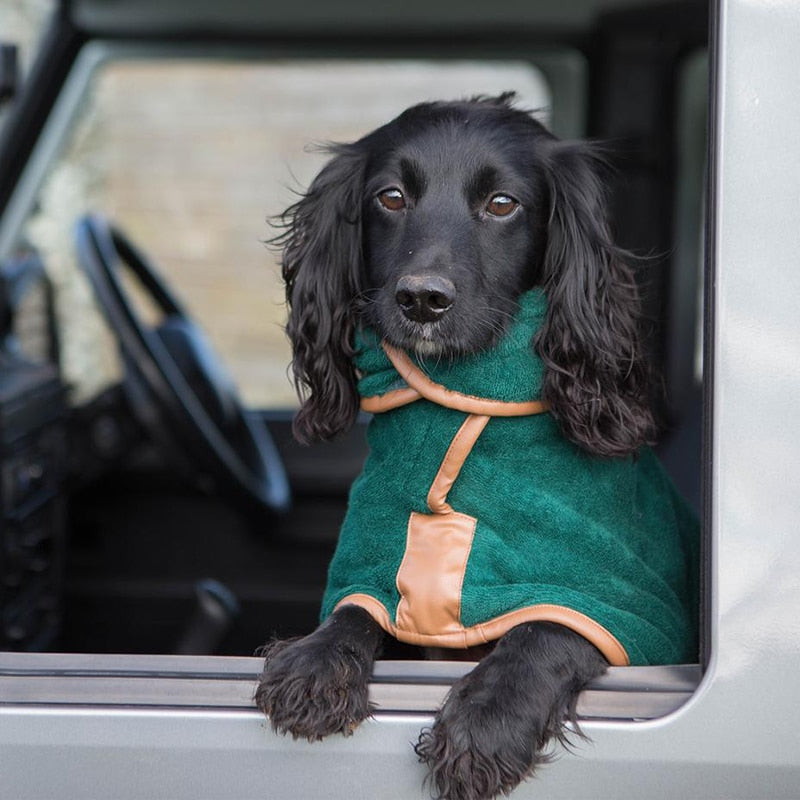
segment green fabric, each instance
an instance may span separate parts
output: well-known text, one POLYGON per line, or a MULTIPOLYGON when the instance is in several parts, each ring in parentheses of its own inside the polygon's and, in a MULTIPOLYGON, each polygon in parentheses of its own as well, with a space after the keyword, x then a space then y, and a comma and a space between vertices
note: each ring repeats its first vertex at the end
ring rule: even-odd
MULTIPOLYGON (((624 646, 633 665, 678 663, 696 660, 696 588, 692 570, 697 558, 698 526, 692 513, 678 496, 652 450, 643 448, 637 458, 603 459, 588 455, 563 438, 550 414, 491 419, 467 459, 447 498, 455 510, 479 519, 462 588, 461 621, 465 628, 533 604, 557 604, 586 614, 612 633, 624 646)), ((400 598, 394 581, 404 552, 409 514, 413 511, 427 513, 426 496, 449 445, 467 415, 422 399, 372 418, 368 433, 370 452, 363 473, 355 480, 323 602, 323 619, 344 596, 361 592, 380 600, 393 618, 400 598)), ((509 332, 492 350, 453 362, 413 359, 431 379, 453 390, 481 397, 519 402, 540 398, 543 366, 529 344, 547 309, 543 294, 537 290, 525 294, 509 332)), ((362 375, 358 391, 367 397, 405 386, 369 329, 358 334, 355 362, 362 375)))

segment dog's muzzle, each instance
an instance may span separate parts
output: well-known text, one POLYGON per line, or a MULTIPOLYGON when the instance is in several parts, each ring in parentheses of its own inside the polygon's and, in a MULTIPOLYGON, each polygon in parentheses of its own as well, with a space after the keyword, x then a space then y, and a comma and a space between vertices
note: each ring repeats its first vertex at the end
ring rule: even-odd
POLYGON ((396 287, 395 299, 406 318, 414 322, 423 323, 433 322, 439 319, 452 308, 456 298, 456 289, 453 283, 446 278, 434 275, 405 275, 398 280, 396 287))

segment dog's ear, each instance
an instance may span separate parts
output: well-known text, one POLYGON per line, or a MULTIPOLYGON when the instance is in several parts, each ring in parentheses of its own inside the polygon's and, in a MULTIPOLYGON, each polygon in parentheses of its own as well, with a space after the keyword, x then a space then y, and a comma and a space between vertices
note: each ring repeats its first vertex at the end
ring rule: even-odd
POLYGON ((361 212, 363 183, 366 157, 357 145, 336 145, 326 148, 335 155, 315 178, 306 194, 281 216, 285 232, 273 241, 284 246, 282 267, 289 313, 287 328, 293 351, 292 365, 295 384, 302 403, 294 422, 294 435, 302 441, 327 440, 350 428, 359 412, 355 373, 351 362, 355 304, 361 290, 363 266, 361 212))
POLYGON ((625 456, 654 439, 655 425, 649 406, 648 372, 641 352, 639 324, 639 296, 633 272, 626 263, 627 255, 613 244, 608 227, 605 192, 600 176, 605 164, 595 149, 587 143, 553 141, 546 156, 544 169, 550 196, 549 218, 543 268, 543 283, 548 299, 547 318, 534 343, 546 366, 544 394, 567 437, 588 451, 603 456, 625 456))

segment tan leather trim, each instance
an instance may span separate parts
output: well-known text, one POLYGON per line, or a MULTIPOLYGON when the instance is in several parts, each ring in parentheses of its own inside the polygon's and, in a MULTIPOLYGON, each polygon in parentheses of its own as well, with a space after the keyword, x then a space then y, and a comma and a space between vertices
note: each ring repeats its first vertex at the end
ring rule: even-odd
POLYGON ((430 401, 449 408, 471 414, 506 417, 513 416, 524 416, 542 413, 549 410, 549 404, 543 401, 507 402, 477 397, 456 392, 434 382, 412 363, 406 353, 384 342, 382 345, 388 357, 399 374, 411 388, 430 401))
POLYGON ((434 514, 446 514, 452 512, 452 508, 446 501, 447 496, 453 484, 458 476, 465 461, 491 417, 484 415, 470 415, 461 426, 452 441, 446 453, 439 470, 430 488, 427 498, 427 505, 434 514))
POLYGON ((420 646, 438 646, 450 648, 464 648, 496 640, 518 624, 533 621, 546 621, 561 624, 579 634, 596 646, 612 666, 627 666, 630 662, 627 652, 620 642, 605 628, 587 616, 567 607, 545 604, 529 606, 508 613, 487 622, 474 626, 432 635, 402 630, 392 622, 387 610, 380 601, 366 594, 352 594, 342 599, 337 605, 355 604, 365 609, 384 630, 401 641, 420 646))
POLYGON ((460 616, 461 590, 477 522, 476 518, 454 512, 445 514, 429 515, 412 512, 409 520, 405 553, 396 576, 396 584, 400 597, 396 612, 396 628, 425 636, 445 631, 454 633, 461 629, 460 616))
POLYGON ((378 395, 362 398, 360 405, 363 412, 370 413, 382 413, 411 403, 421 398, 419 392, 410 387, 406 387, 390 391, 382 395, 378 395))

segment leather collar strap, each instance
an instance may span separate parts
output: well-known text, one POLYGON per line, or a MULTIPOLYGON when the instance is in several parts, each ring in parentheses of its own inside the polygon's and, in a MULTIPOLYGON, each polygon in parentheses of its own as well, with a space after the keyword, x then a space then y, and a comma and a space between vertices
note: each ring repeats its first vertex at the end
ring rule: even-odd
POLYGON ((414 364, 405 352, 383 341, 382 347, 395 369, 408 386, 379 395, 363 398, 361 402, 362 410, 369 413, 381 413, 410 403, 423 398, 442 406, 466 413, 498 417, 526 416, 543 413, 549 410, 549 404, 544 401, 508 402, 483 398, 456 392, 432 381, 414 364))

